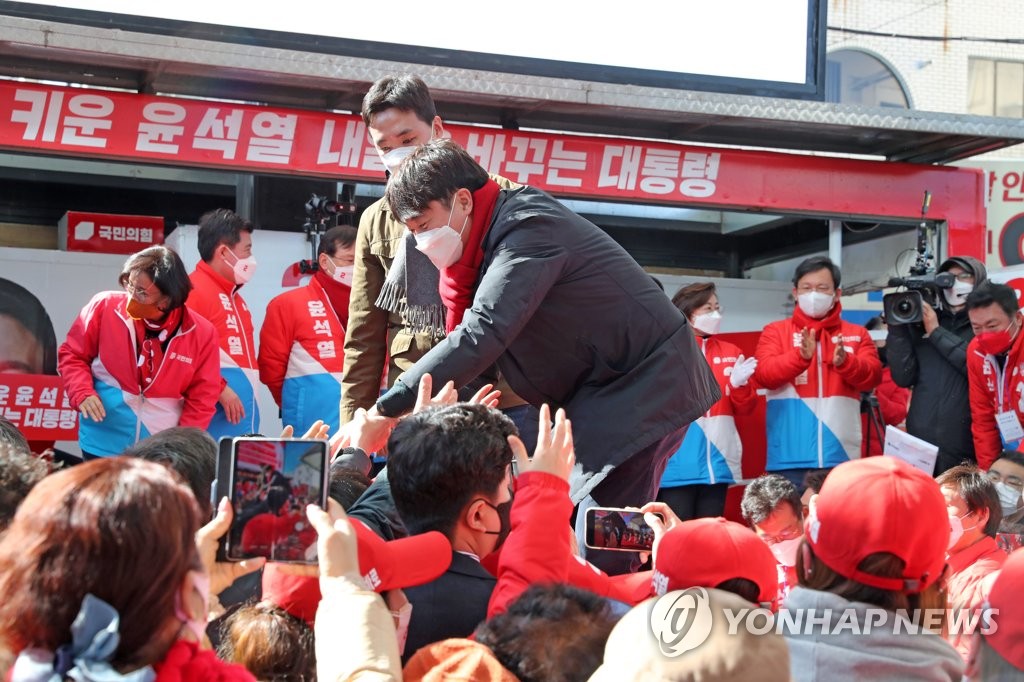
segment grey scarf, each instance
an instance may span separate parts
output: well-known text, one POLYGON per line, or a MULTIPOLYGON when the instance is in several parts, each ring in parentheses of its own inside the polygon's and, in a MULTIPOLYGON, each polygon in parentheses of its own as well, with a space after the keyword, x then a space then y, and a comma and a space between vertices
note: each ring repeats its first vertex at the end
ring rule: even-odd
POLYGON ((377 307, 401 315, 413 333, 428 333, 439 338, 445 336, 446 311, 439 295, 439 272, 430 260, 417 249, 414 235, 407 232, 396 254, 376 302, 377 307))

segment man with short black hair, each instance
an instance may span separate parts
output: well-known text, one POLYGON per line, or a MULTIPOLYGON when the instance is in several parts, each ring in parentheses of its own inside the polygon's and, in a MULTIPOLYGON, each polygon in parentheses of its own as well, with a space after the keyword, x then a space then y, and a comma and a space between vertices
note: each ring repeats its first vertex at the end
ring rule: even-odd
POLYGON ((230 210, 221 208, 207 212, 199 219, 198 248, 201 259, 189 277, 194 287, 187 301, 188 307, 209 320, 217 331, 220 342, 220 367, 222 387, 216 411, 210 423, 209 432, 216 439, 224 436, 235 437, 260 431, 260 418, 257 400, 257 360, 254 342, 255 335, 251 314, 238 290, 251 279, 257 263, 252 254, 252 239, 253 225, 230 210))
POLYGON ((759 477, 745 487, 741 504, 741 512, 745 520, 768 546, 778 563, 779 595, 781 601, 797 583, 796 558, 803 535, 803 517, 801 496, 795 485, 785 477, 777 474, 766 474, 759 477))
MULTIPOLYGON (((396 219, 383 198, 362 212, 356 242, 349 323, 345 336, 345 356, 340 420, 347 424, 359 408, 370 409, 379 396, 382 374, 386 368, 388 387, 445 336, 444 309, 439 293, 438 272, 401 221, 396 219)), ((367 133, 389 175, 395 173, 404 159, 421 144, 446 136, 427 85, 416 75, 386 76, 376 81, 363 98, 361 114, 367 133)), ((488 379, 502 393, 498 407, 512 418, 529 449, 536 443, 537 410, 509 388, 499 375, 488 379)), ((490 177, 504 189, 517 185, 498 175, 490 177)))
POLYGON ((792 294, 797 304, 791 318, 770 323, 764 329, 757 344, 755 381, 767 389, 767 471, 781 474, 799 487, 807 470, 832 467, 861 455, 860 397, 862 392, 869 392, 880 383, 882 370, 878 354, 867 330, 842 319, 840 269, 827 257, 815 256, 801 262, 794 273, 792 294))
POLYGON ((966 303, 974 337, 967 348, 967 366, 973 439, 978 466, 987 471, 1003 449, 1017 449, 1024 438, 1022 423, 1024 415, 1024 370, 1024 334, 1020 333, 1023 320, 1016 292, 1007 285, 986 282, 968 295, 966 303))
POLYGON ((513 422, 499 411, 480 405, 462 403, 417 413, 399 422, 388 440, 388 478, 395 505, 410 535, 438 530, 451 540, 453 551, 452 565, 442 577, 425 585, 404 589, 413 609, 405 652, 410 656, 422 646, 451 637, 468 637, 480 622, 486 620, 488 603, 497 580, 479 562, 498 549, 511 529, 510 512, 513 499, 511 469, 513 453, 507 438, 517 433, 513 422))
POLYGON ((475 640, 490 648, 498 660, 520 680, 543 680, 547 682, 569 682, 588 679, 601 664, 607 639, 618 618, 609 601, 590 592, 567 584, 533 585, 508 606, 507 610, 480 625, 475 634, 475 640))
POLYGON ((329 228, 320 239, 317 258, 317 270, 306 286, 286 291, 270 301, 260 334, 259 376, 281 408, 283 424, 294 426, 296 433, 304 433, 318 419, 333 427, 340 425, 339 404, 342 398, 345 330, 348 324, 356 229, 345 224, 329 228))
MULTIPOLYGON (((541 191, 528 187, 503 191, 463 148, 447 140, 434 140, 413 152, 390 180, 386 195, 391 211, 414 234, 420 249, 440 270, 440 294, 445 306, 446 338, 403 375, 370 412, 371 420, 392 421, 413 407, 420 378, 429 372, 437 383, 452 380, 460 389, 494 363, 515 392, 535 406, 548 403, 563 407, 574 425, 577 465, 570 480, 572 500, 579 505, 579 520, 590 506, 638 506, 653 499, 668 458, 679 446, 687 426, 721 397, 717 383, 701 355, 687 321, 632 257, 605 233, 541 191)), ((598 552, 593 562, 610 572, 625 572, 633 558, 617 552, 598 552)))
POLYGON ((217 444, 207 432, 193 427, 179 427, 167 428, 140 441, 124 452, 124 456, 134 456, 164 465, 181 476, 190 487, 196 499, 205 522, 213 518, 212 493, 212 484, 216 475, 217 444))

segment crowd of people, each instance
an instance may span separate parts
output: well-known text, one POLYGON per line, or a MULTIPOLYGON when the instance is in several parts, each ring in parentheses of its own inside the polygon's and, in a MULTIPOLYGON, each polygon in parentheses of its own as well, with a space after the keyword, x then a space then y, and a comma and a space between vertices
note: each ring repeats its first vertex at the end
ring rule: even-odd
POLYGON ((15 428, 0 419, 0 674, 12 682, 248 680, 520 680, 524 682, 663 680, 1024 680, 1024 551, 1023 316, 1014 290, 989 281, 979 261, 953 256, 938 267, 954 281, 918 323, 869 330, 843 319, 841 269, 825 257, 808 257, 794 270, 792 316, 769 324, 748 352, 720 337, 724 312, 713 283, 690 283, 670 299, 617 243, 543 192, 490 175, 450 139, 421 79, 405 76, 378 80, 364 99, 363 120, 389 174, 385 197, 365 211, 358 229, 339 225, 322 235, 313 279, 271 301, 258 339, 241 290, 254 274, 253 225, 227 209, 212 210, 199 221, 199 264, 190 276, 175 252, 159 245, 129 257, 117 279, 123 290, 95 295, 53 357, 80 419, 81 464, 51 466, 15 428), (212 500, 219 438, 259 433, 258 381, 270 388, 291 434, 330 441, 328 504, 306 504, 315 488, 268 463, 240 471, 230 498, 212 500), (939 449, 934 467, 926 471, 870 446, 876 421, 905 429, 939 449), (761 408, 765 411, 766 471, 750 471, 737 422, 761 408), (226 561, 217 551, 224 536, 247 551, 280 560, 226 561), (728 490, 743 486, 738 521, 726 520, 728 490), (387 454, 384 471, 370 469, 373 453, 387 454), (318 563, 303 562, 315 543, 318 563))

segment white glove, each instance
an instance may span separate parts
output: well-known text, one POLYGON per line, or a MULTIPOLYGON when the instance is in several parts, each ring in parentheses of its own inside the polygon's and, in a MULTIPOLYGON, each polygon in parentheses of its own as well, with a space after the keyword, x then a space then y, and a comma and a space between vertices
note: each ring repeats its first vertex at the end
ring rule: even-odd
POLYGON ((755 357, 747 358, 741 354, 737 359, 732 369, 730 377, 730 383, 735 389, 746 385, 755 371, 757 364, 757 360, 755 357))

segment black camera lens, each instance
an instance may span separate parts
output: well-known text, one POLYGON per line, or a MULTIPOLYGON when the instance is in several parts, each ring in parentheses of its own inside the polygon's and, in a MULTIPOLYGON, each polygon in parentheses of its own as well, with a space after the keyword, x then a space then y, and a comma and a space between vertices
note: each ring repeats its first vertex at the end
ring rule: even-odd
POLYGON ((909 316, 914 311, 914 307, 912 301, 904 298, 898 301, 894 307, 896 312, 902 316, 909 316))

